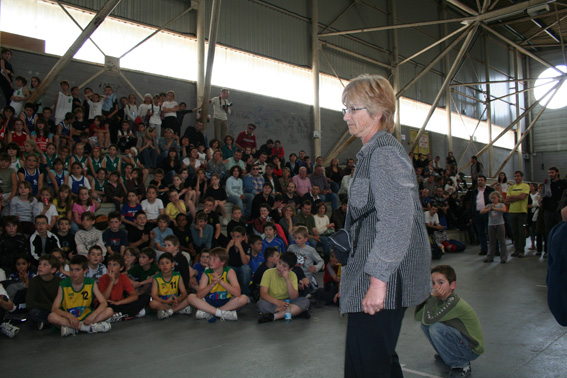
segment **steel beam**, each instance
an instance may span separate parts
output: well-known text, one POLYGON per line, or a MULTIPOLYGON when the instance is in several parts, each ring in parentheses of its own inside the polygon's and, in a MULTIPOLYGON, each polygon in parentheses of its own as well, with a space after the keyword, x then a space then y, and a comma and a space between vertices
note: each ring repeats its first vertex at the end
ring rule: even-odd
POLYGON ((191 6, 176 16, 165 24, 160 27, 157 29, 134 46, 120 56, 119 59, 121 59, 135 49, 150 39, 158 33, 163 30, 168 26, 179 19, 183 16, 189 12, 194 9, 191 4, 191 6))
POLYGON ((220 16, 221 0, 212 0, 211 18, 208 43, 208 52, 206 68, 205 82, 203 92, 203 96, 201 108, 202 108, 200 121, 202 122, 204 132, 206 132, 208 111, 209 105, 213 67, 216 45, 220 16))
POLYGON ((52 68, 43 80, 39 86, 32 94, 28 100, 28 102, 34 102, 41 97, 55 80, 59 74, 68 64, 76 53, 102 23, 105 19, 122 0, 108 0, 91 20, 89 23, 67 51, 52 68))
MULTIPOLYGON (((397 98, 401 97, 404 93, 428 72, 445 56, 455 48, 468 34, 464 32, 459 36, 450 44, 437 56, 421 71, 411 80, 398 92, 396 94, 397 98)), ((469 26, 469 32, 473 26, 469 26)))
POLYGON ((565 74, 561 71, 554 67, 555 66, 534 54, 529 51, 525 48, 509 39, 491 28, 481 23, 481 26, 500 39, 511 46, 515 48, 524 54, 537 61, 548 68, 552 68, 562 75, 565 74))
MULTIPOLYGON (((544 106, 542 106, 538 113, 526 129, 522 136, 518 140, 516 144, 512 150, 499 168, 496 174, 498 175, 503 168, 518 150, 526 137, 531 134, 532 129, 539 119, 543 113, 547 108, 548 103, 551 101, 556 94, 558 89, 561 88, 556 86, 557 90, 553 94, 553 95, 548 98, 544 106)), ((565 79, 562 79, 559 84, 562 84, 565 79)), ((522 170, 521 166, 518 170, 522 170)))
POLYGON ((311 0, 312 10, 311 30, 312 54, 312 69, 313 91, 313 122, 314 150, 315 156, 321 156, 321 126, 319 98, 320 81, 319 78, 319 50, 318 29, 319 31, 318 22, 318 0, 311 0))
MULTIPOLYGON (((542 99, 538 100, 537 100, 529 107, 518 117, 513 121, 503 130, 498 135, 498 136, 491 141, 476 154, 478 156, 482 155, 485 151, 504 135, 520 122, 523 118, 527 116, 532 112, 535 107, 539 105, 542 99)), ((555 92, 566 79, 567 77, 563 77, 551 88, 550 88, 542 98, 543 99, 548 95, 555 92)), ((464 165, 459 171, 460 173, 470 165, 470 161, 464 165)))
MULTIPOLYGON (((82 27, 70 13, 59 0, 57 2, 57 3, 60 7, 67 15, 76 25, 82 32, 84 29, 82 27)), ((89 37, 89 39, 98 50, 104 55, 106 55, 102 49, 95 43, 93 39, 89 37)))
POLYGON ((320 45, 323 46, 330 48, 366 61, 388 69, 391 70, 392 67, 389 65, 363 55, 349 50, 341 47, 324 41, 320 41, 320 45))
POLYGON ((197 51, 198 61, 197 84, 197 104, 202 103, 204 91, 205 73, 205 48, 206 18, 205 20, 206 12, 206 0, 200 0, 197 15, 197 51))
POLYGON ((468 49, 471 42, 475 34, 478 29, 478 24, 474 24, 472 29, 469 31, 467 36, 451 68, 446 77, 440 90, 431 106, 427 116, 415 139, 410 148, 410 152, 414 150, 418 144, 419 140, 436 108, 448 85, 452 79, 457 70, 464 55, 468 49))
MULTIPOLYGON (((488 135, 489 141, 492 140, 492 124, 491 120, 492 114, 492 110, 490 98, 490 83, 486 85, 486 92, 487 100, 485 105, 486 107, 487 121, 488 135)), ((485 58, 484 67, 485 71, 485 75, 486 81, 490 79, 489 53, 488 48, 488 36, 486 31, 484 31, 483 36, 484 60, 485 58)), ((492 146, 489 150, 489 177, 492 177, 493 167, 493 150, 492 146)))
POLYGON ((424 26, 438 25, 448 23, 460 23, 466 21, 470 23, 474 22, 476 19, 468 17, 466 18, 460 18, 443 20, 439 20, 419 22, 414 23, 393 25, 376 27, 368 28, 355 29, 346 31, 339 31, 335 32, 323 33, 319 34, 319 37, 326 37, 362 33, 380 31, 386 31, 394 29, 413 28, 424 26))

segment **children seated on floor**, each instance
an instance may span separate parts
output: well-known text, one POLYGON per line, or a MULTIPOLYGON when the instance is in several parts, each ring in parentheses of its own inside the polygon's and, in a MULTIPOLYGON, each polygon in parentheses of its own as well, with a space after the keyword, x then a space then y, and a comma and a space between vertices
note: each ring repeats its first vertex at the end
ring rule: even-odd
POLYGON ((241 293, 240 286, 235 271, 227 265, 228 257, 227 251, 223 248, 218 247, 209 251, 209 266, 204 272, 199 283, 197 294, 189 294, 189 303, 194 307, 198 309, 196 313, 196 319, 206 319, 210 322, 214 322, 217 317, 223 320, 238 320, 237 312, 248 303, 248 297, 241 293))
POLYGON ((91 333, 109 332, 111 328, 110 322, 105 321, 113 315, 113 310, 107 307, 107 302, 100 292, 94 279, 84 276, 88 268, 88 261, 83 255, 73 256, 70 262, 70 268, 71 276, 60 283, 57 295, 52 305, 51 312, 48 317, 48 322, 53 325, 60 328, 61 336, 63 337, 75 334, 80 331, 91 333), (94 310, 94 303, 95 297, 99 304, 94 310))
POLYGON ((291 252, 285 252, 280 256, 275 268, 268 269, 263 275, 260 285, 260 299, 257 303, 258 314, 258 323, 270 322, 284 318, 288 308, 292 316, 296 316, 303 314, 304 317, 309 318, 309 299, 299 296, 298 290, 297 277, 290 269, 297 264, 297 258, 295 254, 291 252))
POLYGON ((170 317, 175 313, 191 315, 191 308, 189 305, 187 292, 180 273, 174 271, 175 263, 174 257, 170 252, 165 252, 160 257, 158 261, 158 265, 160 272, 155 275, 152 282, 151 296, 152 300, 150 301, 149 306, 152 310, 157 311, 157 317, 161 320, 170 317))
POLYGON ((484 341, 480 323, 478 317, 472 307, 454 292, 457 283, 455 270, 450 265, 438 265, 431 269, 431 276, 433 289, 430 297, 422 304, 416 307, 414 318, 421 323, 421 327, 427 338, 437 353, 435 359, 441 361, 451 369, 450 377, 469 377, 471 373, 471 366, 470 361, 477 359, 484 351, 484 341))

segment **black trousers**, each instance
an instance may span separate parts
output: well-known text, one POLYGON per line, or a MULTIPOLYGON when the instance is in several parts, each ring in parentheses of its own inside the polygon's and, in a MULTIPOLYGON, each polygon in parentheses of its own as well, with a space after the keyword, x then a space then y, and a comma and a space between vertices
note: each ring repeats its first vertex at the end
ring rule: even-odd
POLYGON ((383 310, 372 316, 364 313, 349 313, 348 318, 344 376, 348 378, 355 377, 381 377, 386 378, 403 376, 397 353, 395 351, 405 311, 405 307, 393 310, 383 310))
POLYGON ((120 312, 125 315, 134 316, 138 314, 144 307, 148 305, 150 297, 148 294, 140 294, 137 300, 133 302, 127 304, 121 305, 116 305, 110 304, 109 307, 113 309, 115 313, 116 312, 120 312))

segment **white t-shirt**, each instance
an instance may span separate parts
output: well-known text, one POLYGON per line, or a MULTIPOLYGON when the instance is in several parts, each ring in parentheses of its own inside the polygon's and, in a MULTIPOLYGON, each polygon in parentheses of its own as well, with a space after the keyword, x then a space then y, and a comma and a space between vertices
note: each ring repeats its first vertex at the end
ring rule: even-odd
POLYGON ((103 101, 95 102, 91 100, 86 100, 89 105, 89 112, 88 119, 90 120, 94 119, 95 116, 100 116, 102 115, 102 111, 103 101))
POLYGON ((435 225, 439 225, 439 218, 437 213, 436 213, 433 215, 430 214, 430 211, 426 211, 424 214, 425 222, 426 224, 435 225))
POLYGON ((165 208, 161 199, 155 199, 154 204, 151 203, 146 199, 141 202, 142 208, 145 212, 148 220, 152 220, 157 219, 160 214, 160 210, 165 208))
POLYGON ((67 96, 62 92, 58 92, 57 105, 55 109, 55 118, 57 123, 65 118, 65 114, 72 111, 72 103, 73 99, 71 95, 67 96))
MULTIPOLYGON (((172 102, 166 101, 165 101, 162 106, 164 108, 174 108, 179 105, 178 104, 176 101, 170 101, 172 102)), ((168 117, 172 116, 175 117, 177 116, 176 112, 166 112, 168 113, 164 113, 164 117, 168 117)))
POLYGON ((161 120, 161 109, 162 109, 160 105, 156 105, 158 106, 152 104, 149 108, 151 112, 153 109, 153 113, 150 118, 149 123, 155 125, 161 125, 162 121, 161 120))
POLYGON ((213 118, 221 120, 227 120, 227 115, 230 114, 230 108, 228 108, 228 114, 223 107, 223 105, 228 105, 228 100, 224 99, 224 100, 217 96, 210 100, 213 106, 213 118))
MULTIPOLYGON (((58 212, 55 205, 51 204, 49 208, 45 214, 44 214, 47 218, 49 226, 50 224, 51 226, 52 218, 53 216, 58 217, 58 212)), ((34 204, 33 209, 33 214, 34 218, 39 215, 43 212, 44 207, 43 203, 38 201, 34 204)))

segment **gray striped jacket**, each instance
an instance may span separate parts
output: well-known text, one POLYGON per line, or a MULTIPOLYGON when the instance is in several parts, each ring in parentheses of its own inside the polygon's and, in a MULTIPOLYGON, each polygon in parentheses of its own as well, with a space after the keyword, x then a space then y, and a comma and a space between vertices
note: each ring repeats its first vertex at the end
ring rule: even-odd
POLYGON ((384 309, 392 309, 420 304, 430 295, 431 287, 430 270, 431 252, 413 166, 402 146, 390 133, 380 130, 362 148, 357 155, 358 160, 351 184, 345 229, 349 231, 355 254, 350 257, 347 265, 342 269, 340 307, 341 313, 362 312, 362 301, 368 289, 371 275, 387 283, 387 291, 384 309), (352 226, 350 221, 369 212, 373 207, 377 210, 373 212, 352 226), (356 236, 358 227, 358 241, 356 236))

